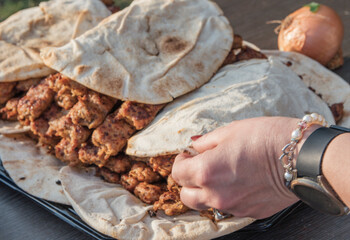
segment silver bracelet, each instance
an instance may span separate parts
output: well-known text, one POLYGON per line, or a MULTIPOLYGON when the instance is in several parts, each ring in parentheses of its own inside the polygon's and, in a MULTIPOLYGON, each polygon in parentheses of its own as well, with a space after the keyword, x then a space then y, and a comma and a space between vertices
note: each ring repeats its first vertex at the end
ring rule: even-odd
POLYGON ((284 176, 286 187, 290 188, 291 181, 296 178, 297 173, 293 166, 294 156, 297 143, 301 140, 305 131, 312 125, 316 124, 327 127, 329 126, 324 117, 316 113, 305 115, 302 119, 298 124, 298 128, 292 132, 291 136, 291 140, 288 144, 284 146, 282 150, 282 154, 279 159, 284 169, 284 176))

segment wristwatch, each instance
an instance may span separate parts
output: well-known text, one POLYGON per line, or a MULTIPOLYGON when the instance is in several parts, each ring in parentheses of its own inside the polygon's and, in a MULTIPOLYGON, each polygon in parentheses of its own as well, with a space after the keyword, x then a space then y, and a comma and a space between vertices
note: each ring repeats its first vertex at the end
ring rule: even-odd
POLYGON ((342 201, 330 185, 322 173, 322 160, 326 149, 330 142, 337 136, 350 131, 350 129, 333 125, 328 128, 322 127, 316 130, 307 138, 300 151, 296 165, 296 178, 291 183, 291 189, 294 194, 311 207, 324 213, 335 215, 344 215, 349 213, 349 209, 342 201))

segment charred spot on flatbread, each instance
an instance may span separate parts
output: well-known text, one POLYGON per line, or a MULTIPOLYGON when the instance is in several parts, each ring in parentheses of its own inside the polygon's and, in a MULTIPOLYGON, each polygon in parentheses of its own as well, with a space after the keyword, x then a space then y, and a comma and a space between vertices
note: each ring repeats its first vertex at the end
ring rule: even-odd
POLYGON ((161 43, 161 49, 164 53, 175 54, 184 50, 189 46, 188 42, 180 38, 175 36, 171 36, 164 39, 161 43))

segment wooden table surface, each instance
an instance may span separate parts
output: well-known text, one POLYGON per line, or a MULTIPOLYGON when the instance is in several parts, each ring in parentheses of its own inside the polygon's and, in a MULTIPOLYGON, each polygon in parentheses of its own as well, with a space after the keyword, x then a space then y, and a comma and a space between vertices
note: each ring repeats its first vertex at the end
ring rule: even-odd
MULTIPOLYGON (((0 239, 20 240, 27 239, 34 239, 38 240, 45 239, 92 239, 75 229, 23 196, 0 183, 0 239)), ((265 21, 282 19, 290 12, 309 2, 304 0, 296 1, 262 0, 217 0, 216 2, 220 5, 229 19, 236 33, 241 35, 247 40, 254 43, 264 49, 277 49, 277 37, 273 31, 275 25, 268 25, 265 21)), ((338 217, 328 216, 315 211, 306 206, 303 206, 275 226, 264 232, 233 233, 219 239, 259 239, 263 240, 272 239, 350 239, 350 217, 338 217)), ((342 18, 345 28, 345 33, 343 45, 343 50, 345 58, 345 65, 340 69, 335 72, 341 75, 346 81, 350 82, 350 30, 350 0, 331 0, 327 1, 323 0, 318 2, 326 3, 335 9, 342 18)))

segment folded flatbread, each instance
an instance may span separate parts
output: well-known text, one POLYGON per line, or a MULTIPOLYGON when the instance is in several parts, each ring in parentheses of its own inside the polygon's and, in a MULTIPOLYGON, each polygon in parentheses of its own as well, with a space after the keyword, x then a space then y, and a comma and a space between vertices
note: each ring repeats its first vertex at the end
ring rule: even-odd
MULTIPOLYGON (((317 112, 325 116, 328 122, 333 124, 334 120, 328 105, 305 85, 297 74, 276 58, 256 59, 240 62, 224 67, 206 84, 197 90, 181 97, 166 106, 150 125, 130 139, 125 153, 139 157, 155 156, 179 153, 190 145, 191 136, 206 133, 235 120, 261 116, 277 116, 302 117, 305 113, 317 112)), ((140 201, 119 185, 108 184, 91 173, 79 171, 65 166, 61 171, 60 176, 67 197, 76 211, 82 219, 102 233, 120 239, 208 239, 218 237, 239 229, 251 223, 255 219, 247 218, 231 218, 215 223, 208 219, 199 216, 198 212, 191 211, 182 215, 170 217, 158 211, 157 216, 151 217, 148 212, 151 208, 140 201)))
POLYGON ((301 118, 307 113, 316 112, 324 115, 329 123, 334 123, 333 116, 326 103, 311 91, 293 71, 277 59, 271 58, 265 60, 248 60, 224 67, 212 78, 210 82, 194 92, 184 96, 167 105, 165 109, 155 118, 152 124, 142 131, 135 135, 128 141, 127 154, 140 157, 146 157, 179 153, 191 144, 191 136, 207 133, 219 127, 226 125, 232 121, 261 116, 285 116, 301 118))
POLYGON ((231 49, 233 38, 233 31, 222 11, 215 3, 207 0, 154 0, 150 1, 140 0, 135 0, 129 7, 107 18, 96 27, 62 47, 58 48, 47 48, 41 51, 41 56, 45 64, 55 70, 93 90, 124 101, 127 100, 150 104, 159 104, 169 102, 178 97, 199 87, 209 80, 221 65, 231 49))
MULTIPOLYGON (((111 13, 103 3, 99 0, 53 0, 46 2, 41 2, 39 6, 22 10, 9 17, 0 24, 0 83, 9 82, 22 81, 35 78, 39 78, 47 76, 55 71, 46 66, 40 58, 40 50, 45 47, 52 46, 56 47, 61 46, 67 43, 72 39, 81 35, 81 34, 97 25, 100 21, 110 15, 111 13)), ((30 129, 27 127, 23 127, 18 123, 0 121, 0 133, 7 134, 25 132, 30 129)))

